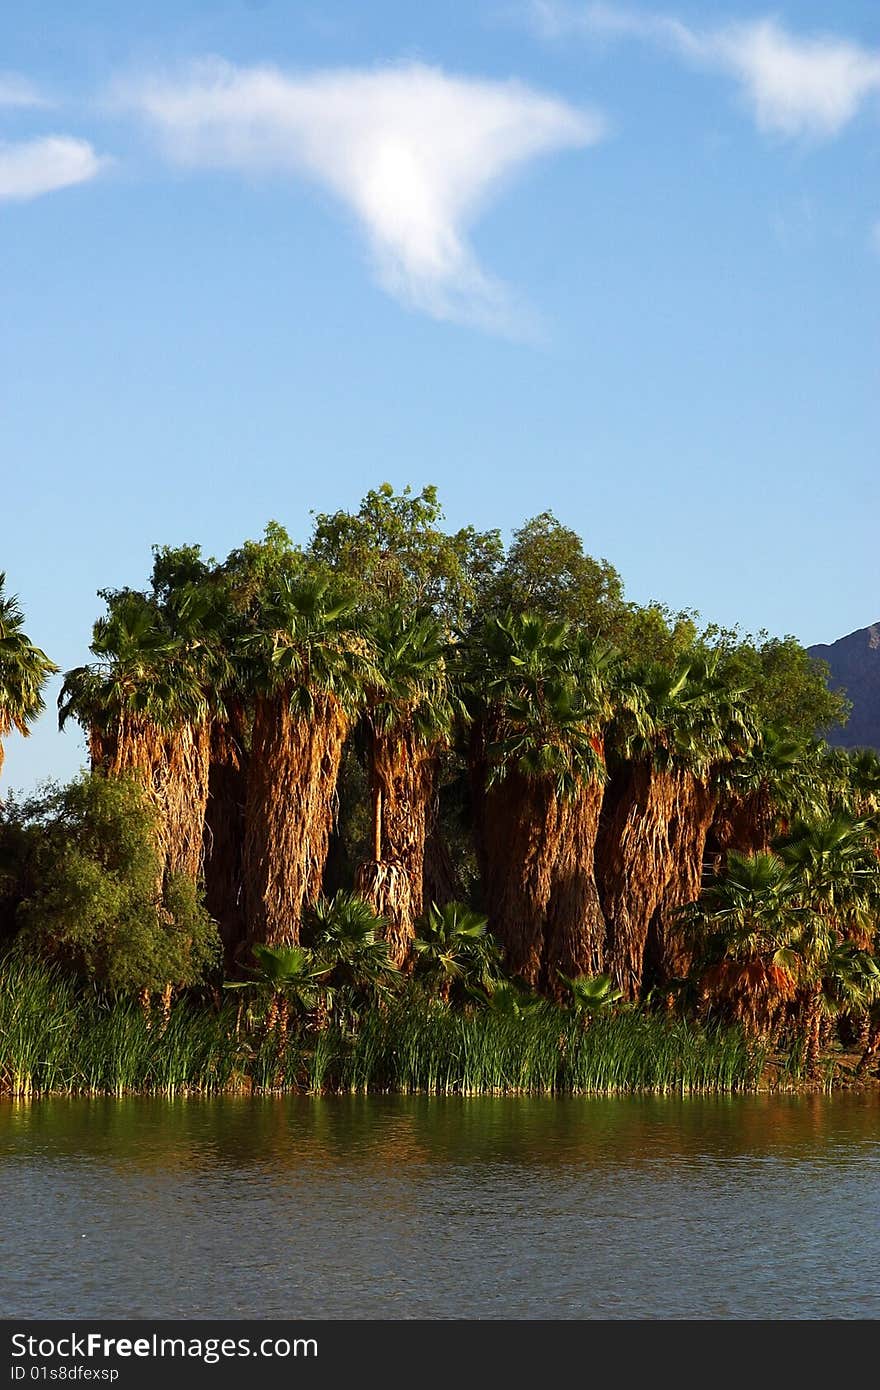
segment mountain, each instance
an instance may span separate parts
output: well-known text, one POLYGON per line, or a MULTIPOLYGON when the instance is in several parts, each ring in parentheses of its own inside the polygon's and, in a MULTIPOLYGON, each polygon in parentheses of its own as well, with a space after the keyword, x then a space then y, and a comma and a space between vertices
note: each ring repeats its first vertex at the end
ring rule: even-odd
POLYGON ((827 662, 831 672, 830 685, 835 689, 842 688, 854 707, 846 726, 831 733, 828 741, 840 747, 871 747, 880 750, 880 623, 856 631, 828 645, 818 644, 808 648, 810 655, 827 662))

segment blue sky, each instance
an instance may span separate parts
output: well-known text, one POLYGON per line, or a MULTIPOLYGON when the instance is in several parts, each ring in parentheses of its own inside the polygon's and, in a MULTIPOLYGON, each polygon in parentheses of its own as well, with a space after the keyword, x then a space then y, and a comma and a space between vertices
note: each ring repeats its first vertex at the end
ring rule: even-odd
MULTIPOLYGON (((0 566, 25 605, 29 631, 63 668, 84 661, 99 587, 145 582, 152 543, 195 541, 219 556, 274 518, 305 539, 312 511, 352 505, 378 482, 438 484, 450 523, 510 528, 548 507, 623 571, 630 597, 696 607, 710 620, 825 642, 880 618, 877 545, 880 228, 880 11, 871 0, 748 6, 736 4, 391 3, 174 0, 137 8, 105 0, 7 0, 0 16, 0 433, 5 527, 0 566)), ((4 786, 71 774, 84 758, 79 736, 55 734, 52 711, 28 741, 9 739, 4 786)))

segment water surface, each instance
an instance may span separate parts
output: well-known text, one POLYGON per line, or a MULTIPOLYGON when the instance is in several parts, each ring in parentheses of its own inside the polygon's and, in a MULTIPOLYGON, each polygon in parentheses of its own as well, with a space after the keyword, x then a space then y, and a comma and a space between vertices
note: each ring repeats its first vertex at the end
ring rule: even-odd
POLYGON ((191 1100, 59 1100, 0 1104, 0 1210, 3 1214, 0 1304, 6 1317, 657 1318, 877 1318, 880 1312, 880 1099, 874 1095, 835 1097, 507 1099, 314 1098, 191 1100))

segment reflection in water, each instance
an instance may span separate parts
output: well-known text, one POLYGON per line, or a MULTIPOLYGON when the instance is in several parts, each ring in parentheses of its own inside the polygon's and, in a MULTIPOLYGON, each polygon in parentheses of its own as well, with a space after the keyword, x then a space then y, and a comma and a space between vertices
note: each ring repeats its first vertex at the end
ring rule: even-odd
POLYGON ((332 1317, 880 1317, 880 1234, 876 1217, 880 1192, 880 1103, 874 1094, 849 1097, 592 1098, 578 1099, 269 1098, 174 1101, 59 1100, 0 1104, 0 1209, 7 1213, 0 1290, 5 1316, 332 1317))

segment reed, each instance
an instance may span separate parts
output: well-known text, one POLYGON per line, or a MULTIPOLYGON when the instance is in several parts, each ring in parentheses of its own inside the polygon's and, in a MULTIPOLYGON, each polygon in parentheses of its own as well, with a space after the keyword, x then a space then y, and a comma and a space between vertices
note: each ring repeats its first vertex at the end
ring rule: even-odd
POLYGON ((559 1094, 646 1092, 724 1092, 757 1088, 766 1055, 736 1029, 707 1029, 682 1019, 630 1010, 596 1017, 585 1026, 581 1018, 548 1002, 514 1017, 485 1008, 461 1012, 413 990, 392 1005, 364 1012, 354 1032, 335 1027, 292 1035, 280 1053, 274 1036, 237 1028, 238 1006, 227 1000, 218 1008, 200 999, 182 998, 173 1005, 166 1026, 158 1012, 149 1018, 133 1001, 108 997, 73 981, 56 967, 13 954, 0 963, 0 1094, 20 1096, 55 1094, 159 1094, 292 1091, 320 1093, 559 1094))

